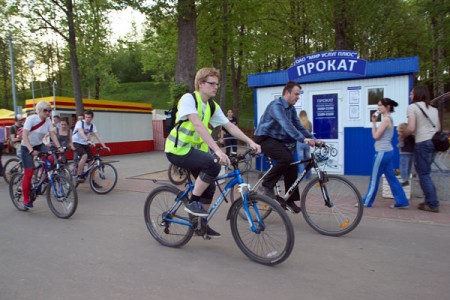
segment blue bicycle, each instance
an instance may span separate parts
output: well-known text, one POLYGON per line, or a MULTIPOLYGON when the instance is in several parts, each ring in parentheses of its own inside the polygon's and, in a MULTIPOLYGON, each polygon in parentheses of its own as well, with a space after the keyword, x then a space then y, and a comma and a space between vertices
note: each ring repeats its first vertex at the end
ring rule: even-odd
MULTIPOLYGON (((78 202, 78 198, 76 190, 70 178, 66 177, 67 171, 63 166, 59 158, 55 158, 55 164, 52 163, 48 156, 55 154, 56 157, 58 152, 51 150, 47 152, 40 152, 35 160, 38 164, 34 171, 32 179, 32 183, 30 191, 30 199, 33 203, 38 196, 46 193, 47 203, 53 214, 59 218, 68 219, 76 212, 78 202)), ((11 178, 9 185, 9 191, 11 199, 15 207, 21 211, 26 211, 29 209, 23 205, 22 181, 24 173, 15 173, 11 178)))
POLYGON ((231 231, 234 239, 241 251, 251 259, 261 264, 270 265, 279 264, 288 258, 294 246, 294 232, 292 224, 284 209, 273 200, 264 195, 251 192, 248 184, 244 182, 239 169, 239 161, 248 160, 249 150, 242 155, 232 154, 230 160, 234 170, 217 178, 216 183, 220 190, 220 194, 210 207, 209 214, 205 219, 188 214, 184 209, 184 202, 193 191, 194 185, 190 179, 186 189, 182 191, 170 184, 164 184, 154 189, 148 196, 145 203, 144 212, 145 223, 151 235, 162 245, 170 247, 180 247, 186 244, 194 235, 201 236, 206 240, 211 239, 206 233, 207 225, 225 199, 228 203, 226 198, 237 184, 240 197, 233 202, 227 214, 227 220, 230 220, 231 231), (229 179, 222 191, 218 182, 225 179, 229 179))

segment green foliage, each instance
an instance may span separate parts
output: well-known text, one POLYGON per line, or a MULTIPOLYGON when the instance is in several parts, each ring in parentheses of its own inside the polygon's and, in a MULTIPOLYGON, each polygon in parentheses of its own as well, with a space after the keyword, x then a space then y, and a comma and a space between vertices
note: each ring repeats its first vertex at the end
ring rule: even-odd
POLYGON ((169 85, 168 83, 144 82, 138 82, 134 83, 121 83, 115 88, 103 92, 101 99, 108 100, 125 101, 147 103, 151 103, 154 108, 168 109, 171 102, 171 99, 169 85))
POLYGON ((183 95, 188 92, 188 86, 184 84, 180 83, 171 83, 169 86, 171 100, 169 104, 172 105, 182 97, 182 95, 183 95))

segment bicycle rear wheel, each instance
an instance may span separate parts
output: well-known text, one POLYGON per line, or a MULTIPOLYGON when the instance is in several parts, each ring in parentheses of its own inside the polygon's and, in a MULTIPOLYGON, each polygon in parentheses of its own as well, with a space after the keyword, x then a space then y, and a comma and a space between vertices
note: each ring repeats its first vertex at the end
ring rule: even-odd
POLYGON ((67 219, 71 217, 75 212, 77 208, 78 200, 77 192, 73 184, 70 179, 64 176, 57 174, 52 175, 53 184, 50 184, 47 188, 47 202, 49 207, 53 214, 59 218, 67 219))
POLYGON ((168 170, 168 177, 172 184, 173 183, 175 185, 180 185, 187 181, 188 177, 188 171, 184 169, 173 164, 170 164, 168 170))
POLYGON ((340 236, 349 233, 357 227, 363 215, 363 207, 361 195, 354 185, 346 179, 337 175, 326 175, 327 181, 321 184, 318 178, 314 178, 305 188, 301 197, 301 203, 302 213, 307 223, 315 230, 323 235, 332 236, 340 236), (331 203, 330 207, 326 206, 324 195, 328 195, 331 203))
POLYGON ((161 186, 154 189, 147 197, 144 208, 144 217, 147 228, 152 236, 162 245, 170 247, 180 247, 186 244, 193 236, 193 228, 190 226, 189 215, 185 210, 180 200, 176 205, 175 200, 180 191, 176 188, 172 186, 161 186))
POLYGON ((2 174, 6 183, 9 183, 12 176, 17 173, 22 173, 23 169, 23 167, 21 161, 17 158, 11 158, 4 164, 3 169, 3 174, 2 174))
POLYGON ((98 194, 106 194, 113 190, 117 182, 118 178, 117 171, 113 165, 109 163, 104 163, 102 162, 100 166, 96 166, 92 169, 90 174, 89 179, 90 186, 93 191, 98 194))
POLYGON ((265 196, 256 194, 248 194, 249 200, 249 211, 252 219, 250 222, 256 227, 256 232, 251 230, 247 216, 245 219, 240 216, 244 213, 244 200, 240 199, 232 206, 230 214, 230 224, 233 237, 241 251, 251 259, 259 263, 267 265, 273 265, 281 263, 288 258, 292 251, 294 244, 294 230, 291 222, 285 211, 273 200, 265 196), (272 212, 263 219, 260 216, 259 221, 257 215, 264 214, 260 210, 261 207, 266 207, 272 212))
POLYGON ((15 175, 14 173, 10 179, 9 186, 10 199, 11 197, 12 202, 17 209, 21 211, 25 211, 29 209, 25 207, 23 203, 22 183, 23 177, 23 173, 16 173, 15 175))

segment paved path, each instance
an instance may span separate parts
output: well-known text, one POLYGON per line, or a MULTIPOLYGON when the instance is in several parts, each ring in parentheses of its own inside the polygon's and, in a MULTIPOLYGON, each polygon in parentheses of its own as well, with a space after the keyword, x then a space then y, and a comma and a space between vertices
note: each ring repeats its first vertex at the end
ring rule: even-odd
MULTIPOLYGON (((68 220, 57 219, 50 212, 43 197, 37 200, 35 209, 29 212, 18 212, 10 202, 6 184, 0 179, 0 300, 28 299, 32 300, 75 299, 189 299, 208 298, 220 300, 239 299, 295 299, 318 300, 387 299, 391 300, 418 299, 447 300, 450 293, 450 261, 448 253, 450 248, 450 226, 440 217, 447 215, 448 203, 442 213, 436 214, 422 212, 415 209, 396 211, 387 208, 388 202, 377 199, 376 206, 365 211, 365 216, 357 229, 348 235, 340 238, 322 236, 311 230, 301 217, 291 216, 296 235, 294 251, 286 262, 276 267, 266 267, 253 262, 240 252, 233 239, 228 224, 225 220, 226 204, 218 212, 211 225, 222 234, 222 239, 207 241, 195 237, 182 249, 173 249, 161 246, 149 235, 143 220, 143 207, 147 193, 156 185, 150 180, 127 179, 139 175, 163 170, 169 165, 160 152, 107 158, 115 161, 120 177, 117 188, 108 195, 96 195, 84 184, 79 187, 79 206, 74 216, 68 220)), ((352 180, 364 192, 368 182, 359 177, 352 180)))

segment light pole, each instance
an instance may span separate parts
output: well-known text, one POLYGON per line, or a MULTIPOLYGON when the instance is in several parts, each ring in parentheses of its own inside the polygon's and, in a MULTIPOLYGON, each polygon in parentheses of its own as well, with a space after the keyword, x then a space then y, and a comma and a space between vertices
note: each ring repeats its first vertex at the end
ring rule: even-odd
POLYGON ((13 101, 14 111, 14 115, 15 117, 18 113, 17 103, 17 99, 15 86, 15 82, 14 63, 13 49, 12 40, 12 35, 10 32, 8 37, 9 43, 10 60, 11 68, 11 79, 12 91, 13 101))
POLYGON ((33 106, 35 109, 35 102, 34 85, 34 74, 33 70, 35 62, 34 60, 30 60, 28 63, 29 67, 31 71, 31 81, 32 97, 33 106))
POLYGON ((57 83, 55 80, 53 83, 53 111, 52 116, 56 115, 55 114, 56 104, 56 87, 57 83))

